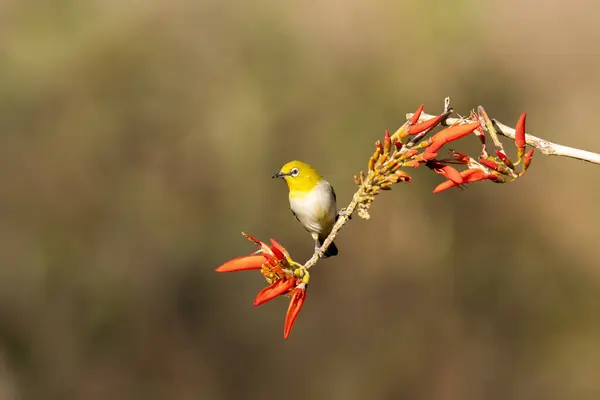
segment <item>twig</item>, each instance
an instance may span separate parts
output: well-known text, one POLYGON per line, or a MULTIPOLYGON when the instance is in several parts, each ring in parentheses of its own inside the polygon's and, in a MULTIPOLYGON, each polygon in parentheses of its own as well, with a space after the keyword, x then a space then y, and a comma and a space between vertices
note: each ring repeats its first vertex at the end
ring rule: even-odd
POLYGON ((323 254, 336 237, 338 233, 350 218, 356 207, 359 201, 362 196, 364 184, 362 184, 359 189, 353 196, 352 200, 349 204, 345 209, 344 213, 340 215, 332 229, 330 233, 322 245, 304 265, 304 268, 308 270, 317 263, 320 258, 319 253, 323 254))
MULTIPOLYGON (((588 151, 566 146, 554 143, 538 137, 526 133, 526 140, 527 144, 539 150, 542 154, 546 155, 561 156, 580 160, 600 165, 600 154, 588 151)), ((509 126, 505 125, 494 119, 492 119, 496 126, 499 134, 510 139, 514 140, 515 136, 515 130, 509 126)), ((457 118, 448 118, 442 123, 445 125, 452 125, 460 120, 457 118)), ((422 113, 419 119, 419 121, 427 120, 436 117, 433 115, 422 113)), ((412 117, 412 113, 407 114, 407 118, 412 117)))

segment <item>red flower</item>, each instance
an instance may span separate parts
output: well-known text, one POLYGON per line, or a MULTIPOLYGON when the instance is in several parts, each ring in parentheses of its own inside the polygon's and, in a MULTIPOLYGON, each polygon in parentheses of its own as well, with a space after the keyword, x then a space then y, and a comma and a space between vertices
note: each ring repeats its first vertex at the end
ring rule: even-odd
POLYGON ((272 299, 288 292, 295 286, 295 279, 287 279, 283 278, 276 281, 269 286, 261 290, 256 297, 254 301, 254 306, 258 306, 272 299))
POLYGON ((411 125, 415 125, 418 121, 423 110, 424 106, 424 104, 421 104, 410 119, 410 123, 411 125))
POLYGON ((457 184, 461 184, 464 182, 463 178, 459 172, 453 167, 449 165, 445 165, 438 161, 430 161, 425 164, 430 168, 430 169, 452 181, 457 184))
POLYGON ((410 135, 415 135, 432 128, 439 124, 446 115, 440 115, 425 121, 409 126, 407 133, 410 135))
POLYGON ((496 171, 499 171, 500 169, 498 164, 491 160, 490 159, 480 158, 479 161, 482 164, 496 171))
MULTIPOLYGON (((494 174, 488 174, 484 171, 476 168, 472 168, 460 172, 460 176, 461 176, 463 180, 463 184, 484 180, 498 181, 499 177, 494 174)), ((451 188, 460 185, 452 180, 448 180, 438 185, 434 190, 433 193, 438 193, 451 188)))
POLYGON ((286 316, 284 327, 284 338, 287 339, 288 338, 295 321, 302 307, 306 297, 306 283, 301 283, 293 289, 290 293, 291 299, 286 316))
POLYGON ((273 239, 271 239, 271 246, 249 235, 243 235, 261 247, 258 251, 247 256, 238 257, 226 262, 217 268, 216 272, 229 272, 251 270, 260 270, 267 281, 270 285, 260 291, 254 301, 254 306, 258 306, 264 303, 282 295, 290 296, 291 299, 284 325, 284 339, 288 338, 294 323, 301 309, 306 297, 306 290, 309 279, 308 271, 301 265, 293 261, 286 249, 273 239))
POLYGON ((250 255, 246 256, 235 258, 223 264, 216 269, 217 272, 233 272, 247 270, 256 270, 260 269, 265 261, 264 255, 250 255))
POLYGON ((480 122, 473 122, 471 123, 461 124, 452 126, 441 131, 434 135, 431 139, 433 141, 443 141, 444 143, 448 143, 459 139, 471 133, 475 130, 480 127, 480 122))

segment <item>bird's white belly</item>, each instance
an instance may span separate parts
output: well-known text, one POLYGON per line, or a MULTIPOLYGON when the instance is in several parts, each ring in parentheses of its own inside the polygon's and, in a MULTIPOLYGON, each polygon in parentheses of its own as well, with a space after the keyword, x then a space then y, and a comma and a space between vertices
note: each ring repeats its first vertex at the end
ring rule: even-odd
POLYGON ((307 194, 301 197, 290 193, 290 203, 291 207, 299 221, 308 231, 321 234, 328 234, 335 222, 337 212, 336 205, 332 190, 328 183, 322 182, 307 194))

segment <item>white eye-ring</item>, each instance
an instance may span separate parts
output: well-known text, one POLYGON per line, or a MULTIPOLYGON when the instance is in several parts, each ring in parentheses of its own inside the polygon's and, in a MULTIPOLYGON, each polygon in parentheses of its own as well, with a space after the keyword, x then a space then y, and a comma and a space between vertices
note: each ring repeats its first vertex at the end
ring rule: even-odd
POLYGON ((294 168, 290 170, 290 174, 292 177, 296 177, 299 175, 299 171, 298 168, 294 168))

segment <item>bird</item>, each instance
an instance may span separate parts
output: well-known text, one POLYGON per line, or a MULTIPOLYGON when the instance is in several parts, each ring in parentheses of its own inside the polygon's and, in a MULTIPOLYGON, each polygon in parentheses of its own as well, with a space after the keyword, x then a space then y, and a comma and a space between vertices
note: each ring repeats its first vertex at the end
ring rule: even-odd
POLYGON ((283 165, 278 173, 274 174, 271 178, 281 178, 285 180, 289 189, 289 199, 291 210, 298 221, 311 235, 315 243, 315 251, 324 258, 338 255, 338 249, 333 241, 323 253, 319 249, 330 233, 338 217, 335 191, 331 185, 310 165, 302 161, 294 160, 283 165))

